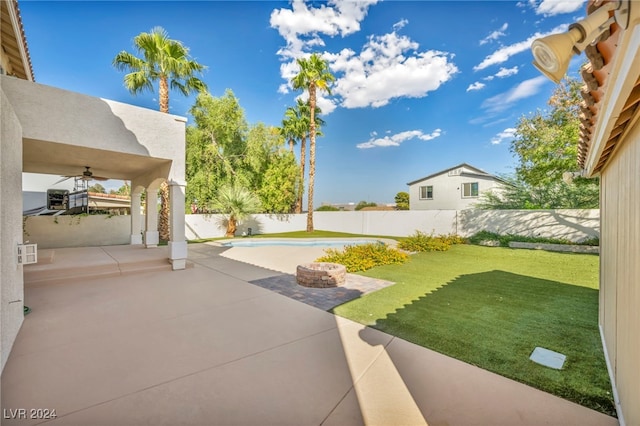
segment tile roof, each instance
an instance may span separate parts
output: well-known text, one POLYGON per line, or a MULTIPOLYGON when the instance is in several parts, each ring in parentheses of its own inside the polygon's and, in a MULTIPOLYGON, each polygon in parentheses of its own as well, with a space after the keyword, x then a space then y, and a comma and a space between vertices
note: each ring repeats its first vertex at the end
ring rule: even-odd
POLYGON ((1 31, 2 48, 5 52, 12 66, 14 75, 19 78, 35 81, 33 69, 21 16, 17 0, 1 0, 0 3, 2 25, 0 25, 1 31))
MULTIPOLYGON (((610 28, 584 50, 589 62, 581 68, 582 77, 585 83, 581 93, 584 100, 580 106, 581 111, 580 116, 581 123, 578 150, 578 163, 584 170, 590 150, 594 145, 594 131, 597 123, 602 115, 604 95, 610 82, 610 74, 622 30, 617 23, 613 23, 610 28)), ((604 136, 604 148, 596 162, 593 174, 600 172, 620 141, 621 136, 636 114, 640 105, 640 79, 639 79, 623 107, 610 133, 604 136)), ((587 14, 589 15, 609 1, 589 0, 587 7, 587 14)))

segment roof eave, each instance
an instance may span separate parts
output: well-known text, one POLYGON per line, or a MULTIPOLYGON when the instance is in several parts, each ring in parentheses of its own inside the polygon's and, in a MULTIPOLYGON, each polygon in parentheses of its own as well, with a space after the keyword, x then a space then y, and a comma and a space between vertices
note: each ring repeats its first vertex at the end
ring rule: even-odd
POLYGON ((407 183, 407 185, 412 185, 419 182, 429 179, 433 177, 438 176, 461 167, 465 167, 478 171, 478 172, 486 174, 488 176, 493 176, 491 175, 490 175, 484 171, 468 164, 469 163, 460 163, 460 164, 438 172, 407 183))
POLYGON ((15 40, 19 50, 22 61, 22 69, 28 81, 35 81, 34 73, 27 43, 24 29, 17 0, 3 0, 8 10, 8 13, 15 36, 15 40))
POLYGON ((582 131, 583 135, 579 150, 579 156, 584 175, 590 177, 597 176, 606 165, 609 160, 635 122, 638 118, 640 98, 640 36, 640 15, 639 10, 632 11, 634 17, 627 30, 618 31, 614 46, 615 52, 610 64, 606 65, 607 70, 605 83, 597 89, 603 95, 596 103, 588 108, 593 108, 595 119, 591 127, 587 117, 583 124, 588 124, 582 131))

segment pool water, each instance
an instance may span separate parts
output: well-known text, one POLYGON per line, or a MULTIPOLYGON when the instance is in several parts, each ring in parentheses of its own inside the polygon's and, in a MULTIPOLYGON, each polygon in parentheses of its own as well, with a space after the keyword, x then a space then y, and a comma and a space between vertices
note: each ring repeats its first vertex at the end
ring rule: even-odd
POLYGON ((290 246, 313 247, 343 247, 347 245, 356 245, 376 243, 383 243, 376 240, 364 240, 360 239, 354 240, 307 240, 303 239, 297 240, 259 240, 249 240, 231 241, 222 243, 222 246, 229 247, 257 247, 280 246, 290 246))

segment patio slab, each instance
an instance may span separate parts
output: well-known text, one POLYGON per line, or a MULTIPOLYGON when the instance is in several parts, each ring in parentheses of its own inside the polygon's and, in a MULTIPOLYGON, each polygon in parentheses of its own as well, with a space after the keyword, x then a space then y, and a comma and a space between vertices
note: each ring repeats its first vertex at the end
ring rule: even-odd
MULTIPOLYGON (((46 424, 75 425, 212 425, 291 425, 411 424, 448 425, 488 424, 531 425, 547 424, 616 425, 615 419, 534 389, 251 284, 233 274, 265 278, 279 273, 247 265, 223 258, 208 248, 195 246, 192 268, 181 271, 162 271, 26 286, 24 299, 33 310, 24 323, 2 375, 1 403, 5 413, 20 408, 55 408, 58 418, 46 424)), ((3 425, 42 423, 42 420, 4 418, 3 425)))

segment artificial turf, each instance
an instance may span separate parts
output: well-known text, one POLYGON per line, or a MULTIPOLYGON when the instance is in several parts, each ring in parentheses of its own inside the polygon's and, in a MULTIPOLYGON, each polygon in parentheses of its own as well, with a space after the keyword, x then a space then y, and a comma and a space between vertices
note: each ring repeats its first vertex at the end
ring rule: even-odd
POLYGON ((610 415, 616 415, 598 328, 598 257, 594 255, 559 253, 466 245, 455 245, 449 251, 413 254, 407 264, 376 267, 361 274, 396 282, 396 284, 334 308, 334 313, 371 326, 396 336, 610 415), (555 370, 532 362, 529 357, 536 345, 565 354, 567 359, 562 370, 555 370))

